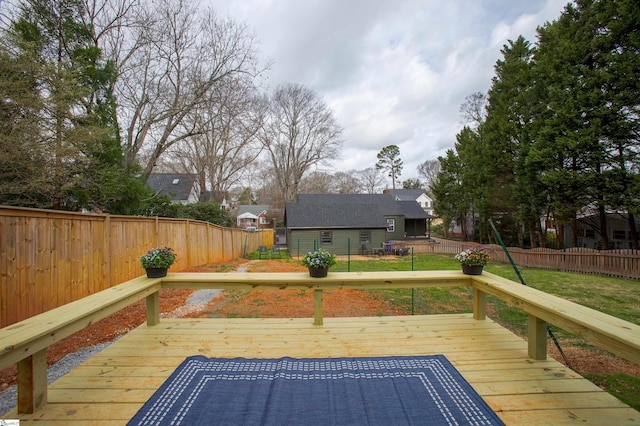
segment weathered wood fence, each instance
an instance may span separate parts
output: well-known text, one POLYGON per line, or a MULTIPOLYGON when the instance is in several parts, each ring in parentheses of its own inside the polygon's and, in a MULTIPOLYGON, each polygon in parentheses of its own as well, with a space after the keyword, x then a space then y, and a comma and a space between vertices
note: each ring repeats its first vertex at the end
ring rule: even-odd
MULTIPOLYGON (((584 248, 571 248, 560 250, 542 248, 526 249, 511 247, 507 249, 517 266, 594 274, 599 274, 623 278, 640 279, 640 251, 628 249, 612 250, 599 250, 584 248)), ((434 242, 429 242, 425 240, 406 241, 404 246, 413 247, 415 254, 433 253, 454 255, 467 248, 476 246, 481 244, 470 242, 460 242, 438 239, 434 242)), ((490 253, 492 260, 508 262, 508 258, 500 245, 488 244, 482 244, 490 253)))
POLYGON ((272 246, 273 232, 257 232, 251 233, 192 220, 89 214, 0 206, 0 327, 6 326, 145 274, 138 260, 150 248, 168 246, 173 248, 179 256, 170 271, 182 271, 191 267, 208 263, 218 263, 238 258, 257 249, 259 245, 272 246))

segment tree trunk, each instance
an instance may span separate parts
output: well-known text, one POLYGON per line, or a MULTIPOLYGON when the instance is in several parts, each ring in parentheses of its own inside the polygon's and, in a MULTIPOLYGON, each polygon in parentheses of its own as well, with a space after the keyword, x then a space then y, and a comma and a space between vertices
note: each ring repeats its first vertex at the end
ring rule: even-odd
POLYGON ((461 215, 460 216, 461 237, 465 242, 468 238, 468 233, 467 218, 465 214, 461 215))
POLYGON ((565 237, 565 228, 566 224, 556 221, 556 222, 557 244, 558 248, 562 249, 565 248, 565 243, 564 245, 565 237))
POLYGON ((550 219, 550 215, 548 211, 544 221, 544 227, 541 225, 543 224, 538 221, 537 223, 539 231, 540 245, 540 247, 545 248, 547 247, 547 234, 549 227, 550 219))
POLYGON ((628 215, 628 220, 629 224, 630 232, 631 247, 635 250, 639 250, 638 238, 638 234, 635 221, 635 217, 633 213, 629 212, 628 215))
POLYGON ((599 214, 600 228, 600 232, 602 243, 602 249, 607 250, 610 248, 607 229, 607 217, 604 205, 599 205, 598 208, 599 214))
POLYGON ((538 246, 537 241, 536 235, 536 231, 540 231, 536 225, 536 221, 532 221, 532 222, 529 227, 530 241, 530 248, 535 248, 538 246))

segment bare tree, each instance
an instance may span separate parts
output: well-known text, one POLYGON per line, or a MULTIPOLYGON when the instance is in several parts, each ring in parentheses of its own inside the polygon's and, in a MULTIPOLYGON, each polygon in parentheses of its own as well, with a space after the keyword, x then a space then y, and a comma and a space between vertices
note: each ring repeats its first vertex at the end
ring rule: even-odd
POLYGON ((487 96, 480 92, 476 92, 466 97, 465 102, 460 107, 460 111, 465 122, 465 125, 469 125, 475 129, 485 121, 486 114, 487 96))
POLYGON ((202 11, 190 2, 183 0, 154 0, 149 7, 141 9, 138 16, 139 26, 134 28, 135 50, 121 64, 118 91, 118 97, 121 107, 120 114, 125 133, 124 138, 125 160, 128 166, 144 160, 144 174, 148 175, 162 154, 175 144, 190 137, 201 135, 203 128, 196 125, 196 121, 187 119, 193 112, 207 104, 214 87, 234 75, 245 74, 256 76, 261 72, 257 65, 254 37, 249 34, 245 26, 238 25, 232 21, 218 19, 211 9, 202 11))
POLYGON ((433 160, 428 160, 420 164, 417 168, 419 175, 424 179, 426 190, 432 193, 431 188, 437 183, 438 179, 438 175, 441 169, 441 164, 439 160, 435 159, 433 160))
POLYGON ((104 0, 100 1, 92 0, 83 0, 85 15, 82 16, 85 25, 93 30, 91 35, 96 46, 100 46, 105 56, 115 60, 117 51, 116 46, 122 46, 123 36, 126 31, 127 27, 134 25, 134 20, 135 15, 134 10, 140 6, 140 0, 104 0))
POLYGON ((258 160, 255 165, 248 170, 247 184, 252 187, 256 188, 257 198, 259 204, 268 204, 274 209, 278 211, 284 212, 285 202, 282 192, 273 178, 274 174, 270 160, 263 157, 263 159, 258 160))
POLYGON ((386 182, 385 178, 383 177, 378 169, 373 167, 364 169, 358 172, 360 184, 361 191, 365 192, 370 194, 381 193, 385 186, 386 182))
POLYGON ((313 91, 301 85, 295 84, 286 84, 277 88, 271 99, 268 117, 261 135, 261 140, 270 158, 275 180, 286 201, 294 200, 302 177, 313 166, 338 157, 341 144, 340 137, 342 130, 325 102, 313 91))
POLYGON ((175 157, 180 156, 185 165, 186 171, 194 171, 199 175, 201 188, 209 188, 213 191, 227 191, 233 186, 241 184, 262 150, 262 146, 257 138, 257 133, 262 126, 266 109, 266 101, 258 92, 251 79, 237 75, 223 80, 212 89, 205 104, 188 117, 188 121, 194 122, 194 128, 198 130, 196 135, 175 145, 175 157))
POLYGON ((352 170, 346 172, 338 171, 333 174, 320 171, 315 171, 303 177, 299 186, 300 193, 330 193, 351 194, 358 193, 362 190, 356 171, 352 170))
POLYGON ((299 186, 299 191, 302 193, 326 194, 334 192, 335 180, 334 176, 329 173, 316 170, 308 174, 301 179, 299 186))
POLYGON ((343 194, 353 194, 361 192, 361 185, 360 181, 358 177, 357 171, 353 170, 345 172, 339 171, 335 173, 334 177, 335 187, 335 192, 343 194))

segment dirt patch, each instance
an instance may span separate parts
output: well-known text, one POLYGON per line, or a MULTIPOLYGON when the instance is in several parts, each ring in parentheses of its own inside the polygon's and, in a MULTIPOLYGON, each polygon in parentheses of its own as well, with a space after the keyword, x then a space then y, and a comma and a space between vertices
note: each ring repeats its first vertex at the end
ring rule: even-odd
MULTIPOLYGON (((185 314, 180 310, 194 291, 179 289, 162 289, 160 299, 160 307, 164 317, 175 315, 193 317, 313 317, 313 292, 302 290, 269 290, 245 292, 235 291, 224 291, 214 298, 204 310, 185 314)), ((48 365, 55 363, 67 354, 82 348, 111 341, 143 323, 146 317, 145 302, 142 300, 49 347, 47 354, 48 365)), ((324 315, 330 317, 374 316, 383 315, 401 315, 406 314, 380 295, 358 290, 335 290, 324 292, 323 299, 324 315)), ((581 374, 622 372, 640 377, 640 366, 602 352, 595 352, 579 347, 562 345, 563 349, 574 370, 581 374)), ((230 271, 241 269, 250 272, 283 272, 306 271, 306 268, 300 265, 293 259, 253 261, 241 260, 219 265, 204 265, 184 272, 209 272, 230 271)), ((14 367, 0 371, 0 392, 16 382, 16 368, 14 367)), ((549 352, 552 357, 562 362, 562 358, 555 347, 550 345, 549 352)))
MULTIPOLYGON (((209 308, 201 313, 200 317, 239 317, 272 318, 283 317, 296 318, 313 317, 313 291, 307 290, 254 290, 247 293, 226 291, 215 297, 209 305, 209 308)), ((390 302, 384 300, 381 296, 358 290, 331 290, 323 292, 323 313, 325 317, 381 316, 396 315, 404 314, 390 302)))

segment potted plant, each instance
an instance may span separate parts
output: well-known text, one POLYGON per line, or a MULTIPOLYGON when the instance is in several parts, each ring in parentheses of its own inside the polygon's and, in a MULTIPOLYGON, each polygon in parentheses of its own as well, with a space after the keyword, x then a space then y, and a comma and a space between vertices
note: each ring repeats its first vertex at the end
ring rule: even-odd
POLYGON ((478 275, 482 274, 483 267, 487 264, 490 259, 486 249, 481 246, 469 248, 455 255, 455 259, 461 264, 463 273, 470 275, 478 275))
POLYGON ((325 249, 320 248, 320 249, 305 254, 300 263, 308 268, 310 276, 315 277, 326 277, 330 267, 336 264, 336 256, 325 249))
POLYGON ((146 270, 148 278, 158 278, 166 276, 168 268, 174 263, 177 256, 174 250, 169 247, 162 248, 154 248, 150 250, 144 255, 139 258, 142 266, 146 270))

